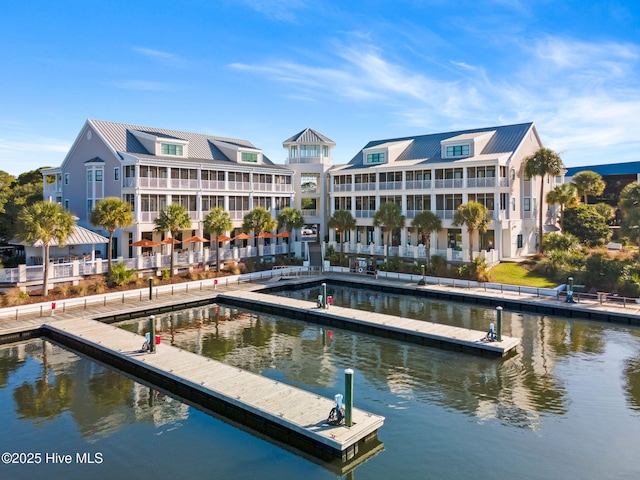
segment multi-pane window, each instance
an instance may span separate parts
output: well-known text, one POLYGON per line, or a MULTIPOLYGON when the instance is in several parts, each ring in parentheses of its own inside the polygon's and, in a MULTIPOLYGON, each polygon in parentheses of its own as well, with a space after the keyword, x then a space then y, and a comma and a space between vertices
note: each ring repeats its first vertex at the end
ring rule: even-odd
POLYGON ((224 208, 224 196, 213 196, 203 195, 201 200, 202 206, 202 211, 207 212, 214 208, 224 208))
POLYGON ((448 157, 467 156, 469 155, 469 145, 456 145, 452 146, 447 146, 446 149, 446 156, 448 157))
POLYGON ((242 152, 241 161, 246 162, 257 163, 258 159, 258 154, 256 153, 246 152, 242 152))
POLYGON ((119 167, 115 167, 114 170, 114 181, 118 181, 119 179, 119 174, 120 172, 119 167))
POLYGON ((495 205, 494 204, 494 193, 488 193, 486 194, 469 194, 468 201, 474 201, 483 205, 489 210, 494 210, 495 205))
POLYGON ((379 153, 371 153, 367 154, 367 163, 371 164, 380 163, 384 163, 385 161, 385 155, 384 151, 379 153))
POLYGON ((301 145, 300 148, 300 157, 319 157, 320 155, 320 147, 317 145, 301 145))
POLYGON ((376 210, 376 201, 375 196, 360 196, 356 198, 356 210, 376 210))
POLYGON ((529 212, 527 211, 531 211, 531 198, 527 197, 523 198, 523 210, 529 212))
POLYGON ((350 211, 352 208, 352 198, 350 197, 334 197, 334 209, 335 211, 340 210, 345 210, 350 211))
POLYGON ((196 205, 197 197, 194 195, 172 195, 172 203, 181 205, 186 210, 190 212, 194 212, 198 209, 196 205))
POLYGON ((249 198, 241 196, 229 196, 229 211, 249 211, 249 198))
POLYGON ((402 197, 400 196, 380 196, 380 205, 384 204, 385 203, 393 203, 401 207, 402 205, 402 197))
POLYGON ((183 146, 174 144, 162 143, 161 146, 161 154, 166 155, 170 155, 183 156, 183 146))
POLYGON ((131 211, 135 211, 135 195, 133 194, 124 194, 123 197, 124 202, 128 203, 131 207, 131 211))
POLYGON ((65 173, 64 176, 64 184, 67 185, 69 184, 69 173, 65 173))
POLYGON ((431 210, 431 195, 407 195, 407 211, 420 211, 431 210))
POLYGON ((93 181, 93 170, 88 170, 87 173, 87 181, 89 182, 93 181))
POLYGON ((101 182, 103 178, 103 170, 99 169, 98 168, 95 172, 95 179, 97 182, 101 182))

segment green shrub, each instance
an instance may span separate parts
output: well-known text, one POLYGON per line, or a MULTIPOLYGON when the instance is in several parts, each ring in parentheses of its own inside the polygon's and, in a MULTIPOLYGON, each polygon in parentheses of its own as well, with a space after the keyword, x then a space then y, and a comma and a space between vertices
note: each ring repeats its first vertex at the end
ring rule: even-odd
POLYGON ((136 272, 134 269, 127 269, 124 263, 118 263, 113 265, 109 275, 110 282, 115 285, 122 286, 132 282, 134 280, 136 272))

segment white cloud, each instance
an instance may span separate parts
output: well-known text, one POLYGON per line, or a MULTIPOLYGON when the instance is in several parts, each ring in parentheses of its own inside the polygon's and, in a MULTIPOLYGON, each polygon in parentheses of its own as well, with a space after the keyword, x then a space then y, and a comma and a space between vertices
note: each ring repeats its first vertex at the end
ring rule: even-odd
POLYGON ((242 3, 266 16, 267 17, 279 21, 288 22, 292 22, 296 21, 298 12, 309 8, 307 1, 303 0, 242 0, 242 3))
POLYGON ((153 49, 142 47, 134 47, 133 50, 138 53, 155 60, 165 65, 178 66, 182 65, 186 62, 176 55, 171 53, 153 49))

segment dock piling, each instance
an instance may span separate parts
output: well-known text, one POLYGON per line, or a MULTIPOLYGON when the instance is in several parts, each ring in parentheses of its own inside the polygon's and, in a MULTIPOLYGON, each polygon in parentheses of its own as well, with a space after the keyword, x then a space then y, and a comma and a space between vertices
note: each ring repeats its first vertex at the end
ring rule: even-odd
POLYGON ((354 370, 349 368, 345 370, 345 424, 348 428, 352 426, 353 401, 353 380, 354 370))
POLYGON ((156 330, 155 319, 154 315, 150 315, 149 317, 150 325, 150 330, 149 349, 150 353, 155 353, 156 349, 155 338, 156 334, 156 330))
POLYGON ((497 341, 500 342, 502 341, 502 315, 503 307, 499 306, 497 308, 496 306, 497 314, 497 341))

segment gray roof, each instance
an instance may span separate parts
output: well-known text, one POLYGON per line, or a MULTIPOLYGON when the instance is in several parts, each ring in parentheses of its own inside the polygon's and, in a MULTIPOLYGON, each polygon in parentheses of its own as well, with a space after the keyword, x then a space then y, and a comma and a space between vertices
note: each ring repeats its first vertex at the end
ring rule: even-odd
POLYGON ((306 128, 306 129, 294 135, 288 139, 283 142, 284 145, 295 143, 303 144, 329 144, 335 146, 335 142, 322 134, 310 128, 306 128))
MULTIPOLYGON (((246 140, 223 137, 171 130, 167 129, 119 123, 93 119, 89 119, 88 123, 99 132, 115 151, 128 153, 138 156, 139 154, 146 155, 150 154, 131 131, 136 131, 165 138, 184 140, 189 142, 189 158, 184 160, 205 161, 216 160, 230 162, 231 160, 226 156, 214 145, 213 141, 224 142, 242 147, 257 149, 252 143, 246 140)), ((272 161, 263 154, 264 164, 273 165, 272 161)), ((176 160, 176 156, 166 156, 167 159, 176 160)), ((155 158, 160 158, 163 156, 151 155, 155 158)))
MULTIPOLYGON (((88 245, 108 243, 108 238, 93 232, 78 225, 74 225, 72 233, 67 238, 64 245, 88 245)), ((38 247, 42 247, 43 242, 39 240, 31 245, 17 239, 9 241, 10 244, 38 247)), ((51 246, 58 246, 57 240, 53 239, 49 244, 51 246)))
POLYGON ((460 156, 454 160, 441 157, 441 142, 458 136, 475 134, 485 132, 496 131, 481 152, 474 152, 478 155, 497 154, 514 152, 518 147, 534 123, 530 122, 521 124, 489 127, 451 132, 388 139, 371 141, 357 153, 349 163, 350 168, 367 168, 371 165, 362 165, 362 150, 387 143, 413 140, 396 160, 396 163, 409 160, 424 160, 424 163, 438 163, 459 160, 460 156))

